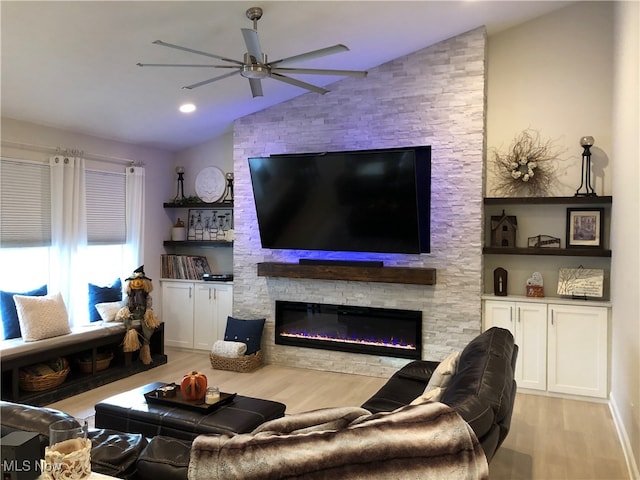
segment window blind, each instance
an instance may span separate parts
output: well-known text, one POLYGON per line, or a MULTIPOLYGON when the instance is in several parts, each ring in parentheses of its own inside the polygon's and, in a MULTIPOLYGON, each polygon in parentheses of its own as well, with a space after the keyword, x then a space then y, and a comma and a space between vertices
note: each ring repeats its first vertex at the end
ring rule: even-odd
POLYGON ((122 244, 126 243, 126 220, 125 216, 126 188, 125 174, 94 170, 86 170, 85 180, 86 186, 87 232, 88 245, 122 244))
POLYGON ((48 163, 41 163, 1 158, 0 163, 0 248, 49 246, 51 243, 51 202, 50 171, 48 163))

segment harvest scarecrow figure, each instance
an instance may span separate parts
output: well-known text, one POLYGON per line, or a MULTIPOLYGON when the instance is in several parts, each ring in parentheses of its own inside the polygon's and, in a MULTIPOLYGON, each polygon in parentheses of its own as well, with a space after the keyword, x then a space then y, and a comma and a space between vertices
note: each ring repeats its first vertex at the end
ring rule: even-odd
POLYGON ((144 272, 144 266, 140 266, 126 281, 129 282, 127 288, 127 301, 125 306, 121 308, 116 317, 116 320, 123 321, 127 329, 123 343, 123 348, 124 352, 132 352, 140 349, 140 360, 146 365, 152 363, 150 348, 150 339, 154 331, 159 325, 159 323, 152 309, 152 299, 150 293, 153 289, 151 279, 147 277, 144 272), (132 325, 134 320, 140 320, 142 332, 142 345, 140 342, 137 331, 132 325))

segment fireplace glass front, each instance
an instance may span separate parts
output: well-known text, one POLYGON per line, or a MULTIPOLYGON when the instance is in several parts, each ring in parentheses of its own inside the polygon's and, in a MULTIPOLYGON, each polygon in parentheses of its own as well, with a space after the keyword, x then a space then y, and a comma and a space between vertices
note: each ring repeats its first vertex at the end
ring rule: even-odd
POLYGON ((420 359, 422 347, 422 311, 392 309, 299 302, 278 301, 276 303, 275 344, 368 354, 413 359, 420 359))

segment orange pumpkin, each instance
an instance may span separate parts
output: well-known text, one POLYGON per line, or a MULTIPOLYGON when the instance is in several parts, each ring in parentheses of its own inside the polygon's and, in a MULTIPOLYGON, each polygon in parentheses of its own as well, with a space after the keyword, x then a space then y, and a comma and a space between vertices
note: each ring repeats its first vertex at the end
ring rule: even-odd
POLYGON ((180 389, 183 397, 188 400, 198 400, 204 398, 207 388, 207 378, 202 372, 193 371, 185 375, 182 380, 180 389))

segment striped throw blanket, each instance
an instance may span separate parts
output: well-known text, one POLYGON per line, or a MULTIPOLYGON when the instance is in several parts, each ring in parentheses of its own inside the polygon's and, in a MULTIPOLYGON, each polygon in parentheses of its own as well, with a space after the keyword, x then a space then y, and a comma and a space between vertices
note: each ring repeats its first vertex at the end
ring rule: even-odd
POLYGON ((357 480, 385 479, 488 479, 488 465, 482 449, 472 429, 453 409, 441 403, 434 402, 417 405, 408 405, 392 412, 373 414, 364 409, 353 407, 324 409, 288 416, 268 422, 249 434, 227 435, 202 435, 196 438, 192 446, 188 475, 190 480, 235 479, 255 480, 260 479, 326 479, 357 480))

